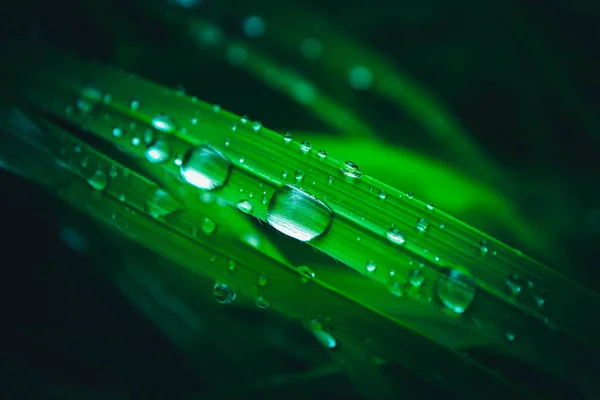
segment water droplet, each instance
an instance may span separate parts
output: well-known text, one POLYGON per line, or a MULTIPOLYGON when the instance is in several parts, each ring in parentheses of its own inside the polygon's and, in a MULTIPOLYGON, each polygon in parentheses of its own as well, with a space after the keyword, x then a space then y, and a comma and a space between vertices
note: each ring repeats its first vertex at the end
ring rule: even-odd
POLYGON ((351 161, 346 161, 342 167, 340 169, 343 174, 349 178, 358 179, 362 178, 363 174, 363 173, 357 165, 351 161))
POLYGON ((414 197, 414 193, 412 192, 408 192, 406 195, 408 199, 413 199, 414 197))
POLYGON ((139 99, 135 98, 132 98, 129 104, 130 109, 136 111, 134 110, 138 110, 140 107, 140 103, 139 99))
POLYGON ((252 124, 252 130, 256 133, 258 133, 262 128, 262 123, 258 121, 257 121, 252 124))
POLYGON ((185 87, 183 85, 179 84, 180 85, 176 85, 174 90, 177 96, 184 96, 186 93, 185 87))
POLYGON ((240 117, 240 121, 242 124, 246 124, 248 121, 249 120, 247 115, 243 115, 240 117))
POLYGON ((416 229, 421 232, 425 232, 428 228, 429 227, 429 223, 423 218, 419 218, 416 224, 416 229))
POLYGON ((132 145, 137 146, 141 144, 141 139, 137 136, 133 136, 135 137, 132 137, 131 141, 132 145))
POLYGON ((111 165, 109 169, 109 175, 111 178, 115 178, 118 174, 118 169, 115 165, 111 165))
POLYGON ((378 196, 381 200, 385 200, 387 196, 387 194, 384 190, 380 190, 378 194, 378 196))
POLYGON ((263 287, 265 287, 266 286, 268 282, 268 278, 264 275, 260 275, 258 278, 257 282, 258 286, 263 287))
POLYGON ((243 212, 249 214, 251 214, 253 210, 253 206, 251 202, 247 200, 243 200, 239 202, 238 202, 236 206, 237 208, 238 209, 243 212))
POLYGON ((157 140, 150 145, 145 152, 145 156, 148 161, 152 163, 162 163, 168 160, 170 156, 170 150, 171 152, 170 145, 165 141, 161 140, 157 140))
POLYGON ((304 177, 304 172, 301 170, 297 170, 295 173, 295 179, 300 182, 304 177))
POLYGON ((207 145, 200 145, 185 152, 180 169, 181 175, 188 183, 201 189, 211 190, 223 186, 226 182, 231 170, 231 163, 219 150, 207 145))
POLYGON ((213 288, 213 294, 217 302, 221 304, 230 304, 236 299, 236 294, 234 290, 226 284, 217 282, 213 288))
POLYGON ((366 265, 366 268, 367 272, 371 273, 375 272, 376 268, 376 265, 374 261, 370 260, 369 260, 366 265))
POLYGON ((333 184, 334 180, 334 177, 332 176, 328 176, 328 185, 329 185, 333 184))
POLYGON ((276 190, 271 199, 268 205, 267 216, 267 221, 272 227, 285 234, 303 242, 309 241, 323 234, 329 226, 332 218, 332 211, 326 204, 312 195, 297 187, 292 185, 284 185, 276 190))
POLYGON ((479 244, 479 249, 482 255, 484 255, 488 254, 489 250, 488 244, 486 240, 481 240, 479 244))
POLYGON ((87 179, 87 183, 88 182, 90 186, 96 190, 100 191, 104 190, 107 186, 109 181, 107 176, 103 171, 99 170, 97 170, 92 176, 87 179))
POLYGON ((293 138, 292 134, 288 132, 283 135, 283 140, 285 143, 289 143, 292 142, 293 138))
POLYGON ((76 143, 73 148, 74 152, 77 153, 81 153, 82 149, 82 145, 80 143, 76 143))
POLYGON ((516 335, 515 333, 510 331, 506 331, 505 333, 505 337, 507 341, 512 342, 516 339, 516 335))
POLYGON ((414 269, 410 271, 409 270, 408 279, 409 283, 414 287, 421 287, 424 281, 425 281, 425 277, 420 269, 414 269))
POLYGON ((523 290, 524 289, 525 281, 523 278, 516 274, 511 274, 513 275, 508 276, 505 282, 509 291, 512 295, 516 295, 520 294, 523 290))
POLYGON ((435 290, 442 303, 449 309, 459 314, 463 313, 467 309, 474 299, 476 292, 476 284, 474 279, 466 269, 458 268, 448 268, 443 275, 438 278, 435 290))
POLYGON ((435 208, 433 203, 431 202, 426 205, 426 206, 429 211, 433 211, 434 209, 435 208))
POLYGON ((205 217, 202 222, 201 225, 201 229, 206 235, 210 234, 214 232, 216 228, 216 224, 211 218, 205 217))
POLYGON ((337 342, 335 338, 329 333, 325 331, 321 330, 313 330, 312 332, 321 345, 328 349, 332 349, 336 347, 337 347, 337 342))
POLYGON ((154 128, 158 130, 163 132, 170 133, 175 131, 175 124, 172 118, 168 115, 164 113, 158 113, 152 120, 152 124, 154 128))
POLYGON ((236 268, 236 264, 235 261, 231 260, 228 263, 228 269, 230 272, 234 272, 236 268))
POLYGON ((112 135, 117 138, 123 137, 124 131, 120 126, 117 125, 113 127, 112 131, 112 135))
POLYGON ((311 145, 308 141, 303 141, 302 143, 301 141, 301 146, 300 148, 302 153, 306 154, 310 151, 312 146, 311 145))
POLYGON ((242 164, 246 161, 245 160, 244 157, 240 157, 239 159, 239 163, 242 164))
POLYGON ((265 24, 262 18, 258 16, 250 16, 243 21, 243 30, 245 35, 252 38, 256 38, 262 36, 265 30, 265 24))
POLYGON ((255 302, 255 303, 258 308, 265 309, 269 307, 270 306, 270 302, 262 297, 258 297, 255 302))
POLYGON ((392 228, 385 233, 386 238, 391 242, 396 245, 403 245, 407 242, 404 236, 400 231, 395 228, 392 228))
POLYGON ((287 179, 288 175, 288 171, 287 170, 283 170, 282 173, 282 177, 283 179, 287 179))
POLYGON ((309 267, 303 266, 301 266, 296 269, 301 273, 301 280, 303 283, 307 283, 310 279, 314 279, 316 275, 309 267))
POLYGON ((198 118, 195 117, 191 119, 190 122, 193 125, 197 125, 199 121, 198 118))
POLYGON ((546 301, 545 297, 543 293, 538 293, 533 296, 533 299, 535 303, 538 308, 543 308, 546 303, 546 301))
POLYGON ((120 194, 119 196, 119 200, 123 202, 126 200, 126 195, 124 194, 120 194))
POLYGON ((349 77, 349 83, 351 87, 357 90, 364 90, 368 89, 371 85, 373 80, 373 75, 371 71, 367 68, 363 66, 355 66, 350 70, 349 77))
POLYGON ((175 165, 180 167, 182 164, 182 156, 183 155, 179 154, 174 158, 174 163, 175 165))
POLYGON ((327 158, 328 154, 326 150, 322 149, 319 149, 317 153, 319 158, 323 159, 327 158))

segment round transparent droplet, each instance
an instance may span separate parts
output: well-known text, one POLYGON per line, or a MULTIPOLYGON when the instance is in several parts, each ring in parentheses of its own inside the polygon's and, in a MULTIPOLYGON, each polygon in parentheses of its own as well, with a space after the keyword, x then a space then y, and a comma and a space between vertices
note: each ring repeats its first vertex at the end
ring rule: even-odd
POLYGON ((289 143, 292 142, 293 138, 292 134, 290 133, 285 133, 283 136, 283 140, 285 143, 289 143))
POLYGON ((412 287, 421 287, 425 280, 425 278, 421 270, 419 269, 414 269, 410 271, 409 272, 408 277, 408 281, 412 287))
POLYGON ((474 279, 466 269, 454 268, 449 268, 444 271, 443 275, 438 278, 435 289, 438 297, 445 306, 456 313, 461 314, 465 311, 474 300, 476 292, 476 284, 474 279))
POLYGON ((140 107, 140 103, 139 99, 135 98, 134 98, 130 100, 129 106, 131 110, 138 110, 140 107))
POLYGON ((505 333, 505 337, 508 342, 513 342, 516 338, 516 334, 514 332, 510 331, 506 331, 505 333))
POLYGON ((123 128, 117 125, 115 126, 114 126, 112 130, 112 134, 115 138, 119 138, 123 136, 124 132, 123 128))
POLYGON ((201 225, 201 229, 206 235, 210 234, 214 232, 216 228, 216 223, 211 218, 205 217, 202 221, 201 225))
POLYGON ((319 158, 323 159, 327 158, 328 154, 326 150, 322 149, 319 149, 317 153, 319 158))
POLYGON ((145 156, 148 161, 152 163, 162 163, 168 160, 170 156, 171 149, 169 143, 165 141, 161 140, 156 140, 148 147, 145 153, 145 156))
POLYGON ((223 186, 226 182, 231 170, 231 162, 217 149, 207 145, 201 145, 188 150, 184 155, 180 169, 181 175, 186 182, 201 189, 211 190, 223 186))
POLYGON ((358 179, 362 178, 363 174, 363 173, 358 166, 354 162, 350 161, 346 161, 342 167, 340 169, 343 174, 349 178, 358 179))
POLYGON ((304 142, 301 142, 301 146, 300 148, 302 153, 306 154, 310 151, 312 146, 311 146, 310 142, 306 141, 302 141, 304 142))
POLYGON ((404 236, 398 229, 394 228, 392 228, 385 233, 385 237, 392 243, 396 245, 403 245, 407 242, 404 236))
POLYGON ((262 297, 258 297, 255 302, 255 303, 258 308, 265 309, 269 307, 270 307, 270 302, 264 298, 262 297))
POLYGON ((262 128, 262 123, 258 121, 257 121, 252 124, 252 130, 256 133, 258 133, 262 128))
POLYGON ((426 206, 429 211, 433 211, 434 209, 435 208, 433 203, 431 202, 426 205, 428 206, 426 206))
POLYGON ((366 271, 370 273, 371 273, 375 272, 376 268, 376 265, 374 261, 370 260, 369 260, 366 265, 366 271))
POLYGON ((111 178, 115 178, 118 174, 118 169, 115 165, 111 165, 109 169, 109 175, 111 178))
POLYGON ((173 119, 168 115, 164 113, 157 113, 152 120, 152 124, 154 128, 160 131, 168 133, 174 132, 176 128, 173 119))
POLYGON ((387 196, 387 194, 384 190, 380 190, 378 194, 378 196, 381 200, 385 200, 387 196))
POLYGON ((428 221, 423 218, 419 218, 417 221, 416 225, 416 229, 421 232, 426 232, 429 226, 429 225, 428 221))
POLYGON ((234 301, 236 297, 236 293, 231 287, 224 283, 216 283, 213 289, 213 294, 217 302, 221 304, 230 304, 234 301))
POLYGON ((513 275, 508 276, 505 282, 507 286, 508 291, 513 295, 519 295, 524 289, 526 284, 525 279, 520 276, 516 274, 511 274, 513 275))
POLYGON ((267 214, 267 221, 272 227, 285 234, 296 239, 304 242, 309 241, 325 233, 331 223, 332 215, 332 210, 324 203, 320 200, 296 186, 290 185, 284 185, 275 191, 268 205, 267 214))
POLYGON ((301 281, 305 283, 309 281, 310 279, 314 279, 316 275, 309 267, 305 266, 301 266, 296 269, 301 273, 301 281))
POLYGON ((261 287, 265 287, 266 286, 268 282, 268 278, 264 275, 260 275, 258 278, 257 283, 257 285, 261 287))
POLYGON ((243 30, 245 35, 252 38, 256 38, 262 36, 265 30, 265 24, 262 18, 258 16, 252 16, 247 18, 243 22, 243 30))
POLYGON ((300 170, 297 170, 295 173, 295 178, 297 181, 301 181, 304 177, 304 171, 300 170))
POLYGON ((407 198, 409 199, 413 199, 414 197, 414 193, 412 192, 408 192, 406 195, 407 198))
POLYGON ((87 181, 90 186, 96 190, 100 191, 104 190, 107 186, 109 180, 107 176, 103 171, 99 170, 97 170, 92 176, 87 179, 87 181))
POLYGON ((247 200, 242 200, 236 204, 237 209, 247 214, 251 214, 253 210, 253 206, 251 202, 247 200))

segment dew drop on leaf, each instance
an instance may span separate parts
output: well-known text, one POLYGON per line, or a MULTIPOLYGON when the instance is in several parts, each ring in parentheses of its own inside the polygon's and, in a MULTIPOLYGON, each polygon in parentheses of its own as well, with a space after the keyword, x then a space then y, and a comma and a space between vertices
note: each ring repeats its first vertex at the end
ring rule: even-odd
POLYGON ((270 302, 262 297, 258 297, 255 302, 255 303, 258 308, 265 309, 269 307, 270 307, 270 302))
POLYGON ((206 235, 213 233, 216 228, 216 224, 211 218, 205 217, 202 222, 201 225, 201 229, 206 235))
POLYGON ((285 133, 283 136, 283 140, 285 143, 289 143, 291 142, 293 138, 291 133, 285 133))
POLYGON ((307 283, 310 279, 314 279, 316 275, 309 267, 305 266, 300 266, 296 269, 302 274, 301 280, 303 283, 307 283))
POLYGON ((419 218, 416 224, 416 229, 421 232, 425 232, 428 228, 429 227, 429 223, 423 218, 419 218))
POLYGON ((369 260, 366 265, 366 271, 370 273, 371 273, 375 272, 376 268, 376 263, 371 260, 369 260))
POLYGON ((181 176, 190 184, 201 189, 211 190, 223 186, 226 182, 231 170, 231 163, 219 150, 207 145, 201 145, 188 150, 184 155, 180 169, 181 176))
POLYGON ((217 302, 221 304, 230 304, 236 299, 236 294, 234 290, 226 284, 217 282, 213 288, 213 294, 217 302))
POLYGON ((297 187, 292 185, 285 185, 276 190, 268 204, 267 217, 267 222, 274 228, 282 233, 301 241, 309 241, 323 234, 330 225, 332 217, 332 210, 324 203, 312 195, 297 187))
POLYGON ((346 161, 342 167, 340 169, 343 174, 349 178, 358 179, 362 178, 363 174, 363 173, 359 167, 354 162, 350 161, 346 161))
POLYGON ((505 282, 510 293, 515 296, 519 294, 523 291, 525 283, 525 280, 517 274, 513 274, 507 277, 505 282))
POLYGON ((253 206, 251 202, 247 200, 242 200, 236 204, 236 208, 241 211, 247 214, 251 214, 253 210, 253 206))
POLYGON ((155 164, 164 162, 168 160, 170 156, 170 151, 171 151, 169 143, 165 141, 161 140, 157 140, 150 144, 145 153, 145 156, 148 161, 155 164))
POLYGON ((105 189, 107 187, 108 183, 108 178, 106 174, 102 171, 101 170, 97 170, 92 176, 87 179, 87 181, 90 186, 96 190, 101 191, 105 189))
POLYGON ((307 154, 311 149, 311 143, 307 141, 303 141, 300 148, 302 153, 307 154))
POLYGON ((458 314, 462 314, 469 306, 475 298, 476 290, 476 285, 475 281, 471 275, 466 269, 458 268, 449 268, 444 271, 443 275, 438 278, 435 289, 438 296, 442 303, 449 309, 458 314))
POLYGON ((164 113, 158 113, 152 120, 152 124, 154 128, 160 131, 168 133, 174 132, 176 128, 173 119, 168 115, 164 113))
POLYGON ((323 159, 327 158, 328 154, 326 150, 322 149, 319 149, 317 153, 319 158, 323 159))
POLYGON ((385 237, 392 243, 396 245, 403 245, 407 242, 404 236, 398 229, 394 228, 392 228, 385 233, 385 237))

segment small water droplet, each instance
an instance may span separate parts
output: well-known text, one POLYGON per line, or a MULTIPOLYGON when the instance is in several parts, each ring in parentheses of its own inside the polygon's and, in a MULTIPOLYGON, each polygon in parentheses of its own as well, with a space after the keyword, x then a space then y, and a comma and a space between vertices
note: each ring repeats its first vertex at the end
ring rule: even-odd
POLYGON ((174 158, 174 163, 175 165, 180 167, 182 164, 182 156, 183 155, 179 154, 174 158))
POLYGON ((317 153, 319 158, 322 159, 323 159, 327 158, 328 154, 326 150, 322 149, 319 149, 317 153))
POLYGON ((421 270, 419 269, 414 269, 410 271, 409 270, 408 279, 409 283, 414 287, 421 287, 425 280, 425 278, 421 270))
POLYGON ((76 143, 73 148, 74 152, 77 153, 81 153, 82 149, 82 145, 80 143, 76 143))
POLYGON ((200 145, 187 151, 184 155, 180 169, 181 176, 190 184, 201 189, 211 190, 223 186, 226 182, 231 170, 231 163, 219 150, 207 145, 200 145))
POLYGON ((267 216, 267 221, 272 227, 285 234, 303 242, 309 241, 323 234, 329 226, 332 218, 332 211, 326 204, 312 195, 297 187, 292 185, 284 185, 276 190, 271 199, 268 205, 267 216))
POLYGON ((304 172, 301 170, 297 170, 295 173, 295 178, 299 183, 304 177, 304 172))
POLYGON ((129 104, 129 108, 134 111, 139 109, 140 107, 140 102, 138 98, 134 98, 130 100, 129 104))
POLYGON ((96 190, 100 191, 104 190, 107 186, 109 180, 107 176, 103 171, 99 170, 97 170, 92 176, 87 179, 87 181, 91 187, 95 189, 96 190))
POLYGON ((296 269, 301 273, 301 280, 303 283, 307 283, 310 279, 314 279, 316 275, 309 267, 305 266, 300 266, 296 269))
POLYGON ((109 175, 111 178, 115 178, 118 174, 118 169, 115 165, 111 165, 109 169, 109 175))
POLYGON ((162 163, 168 160, 170 156, 170 151, 171 151, 169 143, 165 141, 161 140, 156 140, 148 147, 145 153, 145 156, 148 161, 152 163, 162 163))
POLYGON ((435 289, 438 296, 442 303, 449 309, 461 315, 466 310, 475 298, 476 290, 476 284, 474 279, 466 269, 458 268, 448 268, 443 275, 438 278, 435 289))
POLYGON ((144 132, 143 141, 148 145, 153 141, 154 137, 153 132, 149 129, 144 132))
POLYGON ((408 192, 406 195, 407 198, 409 199, 413 199, 414 197, 414 193, 412 192, 408 192))
POLYGON ((427 231, 429 224, 424 218, 419 218, 416 224, 416 228, 418 231, 423 232, 427 231))
POLYGON ((152 120, 152 124, 154 128, 158 130, 163 132, 170 133, 175 131, 175 124, 172 118, 168 115, 164 113, 158 113, 152 120))
POLYGON ((516 338, 516 334, 514 332, 510 331, 506 331, 505 333, 505 337, 508 342, 513 342, 516 338))
POLYGON ((329 333, 320 329, 313 329, 312 332, 321 345, 328 349, 332 349, 336 347, 337 347, 337 342, 335 338, 329 333))
POLYGON ((283 141, 286 143, 291 143, 293 139, 293 138, 292 134, 288 132, 283 135, 283 141))
POLYGON ((237 208, 238 209, 243 212, 249 214, 251 214, 253 210, 253 206, 251 202, 247 200, 243 200, 239 202, 238 202, 236 206, 237 208))
POLYGON ((119 200, 123 202, 126 200, 126 195, 124 194, 120 194, 119 196, 119 200))
POLYGON ((392 228, 385 233, 386 238, 392 243, 396 245, 403 245, 407 242, 404 236, 398 229, 394 228, 392 228))
POLYGON ((334 180, 334 177, 332 176, 328 176, 328 183, 327 181, 328 185, 329 185, 333 184, 334 180))
POLYGON ((199 121, 197 117, 193 117, 190 121, 190 122, 192 125, 196 125, 200 122, 199 121))
POLYGON ((431 202, 426 205, 428 206, 426 206, 429 211, 433 211, 434 209, 435 208, 433 203, 431 202))
POLYGON ((306 141, 302 141, 304 142, 301 142, 301 146, 300 148, 302 153, 306 154, 310 151, 312 146, 311 146, 310 142, 306 141))
POLYGON ((369 260, 366 265, 366 271, 370 273, 371 273, 375 272, 376 268, 376 265, 374 261, 370 260, 369 260))
POLYGON ((252 130, 256 133, 258 133, 262 128, 262 123, 258 121, 255 121, 252 125, 252 130))
POLYGON ((219 104, 215 104, 212 106, 213 112, 218 113, 220 112, 221 108, 221 106, 219 104))
POLYGON ((245 160, 244 157, 240 157, 239 159, 239 163, 242 164, 246 161, 245 160))
POLYGON ((287 179, 288 175, 288 171, 287 170, 283 170, 282 173, 282 177, 283 179, 287 179))
POLYGON ((260 287, 264 287, 266 286, 268 282, 268 278, 265 275, 261 275, 258 277, 257 284, 260 287))
POLYGON ((139 146, 141 143, 141 138, 140 140, 139 136, 134 136, 133 138, 132 136, 131 142, 133 146, 139 146))
POLYGON ((255 302, 255 303, 258 308, 265 309, 269 307, 270 307, 270 302, 264 298, 262 297, 258 297, 255 302))
POLYGON ((525 281, 523 278, 516 274, 511 274, 513 275, 508 276, 505 282, 509 291, 512 295, 516 295, 520 294, 523 290, 524 289, 525 281))
POLYGON ((210 234, 214 232, 216 228, 216 224, 211 218, 205 217, 202 221, 201 225, 201 229, 206 235, 210 234))
POLYGON ((378 194, 378 196, 381 200, 385 200, 387 196, 387 194, 384 190, 380 190, 378 194))
POLYGON ((247 115, 243 115, 240 117, 240 121, 242 124, 246 124, 248 121, 249 120, 247 115))
POLYGON ((221 304, 230 304, 234 301, 236 297, 236 293, 231 287, 224 283, 217 282, 213 288, 213 294, 217 302, 221 304))
POLYGON ((124 132, 124 131, 121 126, 115 125, 112 130, 112 134, 115 138, 119 138, 123 136, 124 132))
POLYGON ((362 178, 363 174, 363 173, 357 165, 351 161, 346 161, 342 167, 340 169, 343 174, 349 178, 358 179, 362 178))
POLYGON ((230 272, 234 272, 236 268, 236 264, 234 260, 229 260, 228 265, 228 269, 230 272))
POLYGON ((488 254, 489 250, 489 248, 488 244, 486 240, 481 240, 479 244, 479 249, 482 255, 484 255, 488 254))

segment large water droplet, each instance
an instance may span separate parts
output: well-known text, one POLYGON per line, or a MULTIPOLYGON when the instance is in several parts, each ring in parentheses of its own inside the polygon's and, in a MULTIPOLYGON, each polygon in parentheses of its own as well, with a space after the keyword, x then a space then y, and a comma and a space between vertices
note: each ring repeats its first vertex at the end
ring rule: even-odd
POLYGON ((350 178, 358 179, 362 178, 363 174, 363 173, 358 166, 354 162, 350 161, 346 161, 342 167, 340 169, 342 173, 346 176, 350 178))
POLYGON ((182 176, 188 183, 201 189, 212 190, 225 184, 231 170, 231 163, 219 150, 207 145, 200 145, 187 151, 183 158, 180 170, 182 176))
POLYGON ((236 299, 236 295, 233 289, 226 284, 217 282, 213 288, 213 294, 217 302, 221 304, 230 304, 236 299))
POLYGON ((309 241, 317 237, 325 232, 329 226, 332 218, 332 210, 324 203, 312 195, 297 187, 292 185, 286 185, 279 188, 272 196, 268 206, 267 215, 267 222, 273 227, 279 231, 300 241, 309 241))
POLYGON ((101 170, 97 170, 92 176, 87 179, 87 181, 91 187, 97 190, 101 191, 105 189, 107 187, 108 183, 108 178, 106 174, 102 171, 101 170))
POLYGON ((171 151, 169 143, 165 141, 161 140, 157 140, 152 143, 147 149, 145 153, 145 156, 148 161, 152 163, 162 163, 168 160, 170 156, 170 151, 171 151))
POLYGON ((403 245, 407 242, 403 234, 398 230, 394 228, 392 228, 385 233, 385 237, 391 242, 396 245, 403 245))
POLYGON ((476 282, 467 270, 458 268, 448 268, 442 276, 438 278, 436 286, 436 293, 443 304, 448 308, 456 313, 460 314, 464 312, 472 302, 475 296, 476 290, 476 282))
POLYGON ((164 113, 158 113, 152 120, 152 124, 154 128, 160 131, 168 133, 174 132, 176 128, 173 119, 168 115, 164 113))
POLYGON ((251 202, 247 200, 243 200, 239 202, 238 202, 236 206, 239 210, 247 214, 251 214, 253 210, 253 206, 251 202))
POLYGON ((408 280, 412 287, 418 287, 422 286, 423 282, 425 281, 425 277, 420 269, 414 269, 409 272, 408 276, 408 280))

